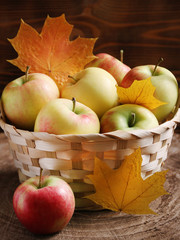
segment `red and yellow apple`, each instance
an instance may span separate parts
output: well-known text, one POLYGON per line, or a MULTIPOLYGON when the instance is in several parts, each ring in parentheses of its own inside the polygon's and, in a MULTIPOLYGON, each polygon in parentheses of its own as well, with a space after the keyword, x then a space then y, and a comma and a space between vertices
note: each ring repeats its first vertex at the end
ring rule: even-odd
POLYGON ((104 114, 104 112, 116 105, 118 104, 118 96, 116 87, 117 83, 115 79, 114 79, 112 75, 103 69, 95 67, 90 67, 85 69, 84 69, 76 74, 76 75, 72 77, 75 79, 75 83, 72 85, 68 85, 63 88, 62 87, 61 96, 64 98, 71 99, 75 97, 77 101, 82 103, 89 107, 90 108, 100 117, 104 114))
POLYGON ((44 74, 40 73, 33 73, 31 74, 25 75, 21 77, 14 80, 7 84, 2 93, 1 99, 3 108, 5 115, 10 122, 10 123, 14 125, 18 128, 30 130, 33 130, 35 120, 41 108, 47 103, 51 100, 59 97, 59 90, 55 82, 48 76, 44 74))
POLYGON ((46 132, 54 134, 81 134, 98 133, 100 130, 100 124, 99 119, 95 112, 88 107, 81 103, 70 100, 68 99, 60 98, 51 101, 44 106, 40 111, 36 119, 35 123, 34 132, 46 132))
POLYGON ((75 200, 74 195, 69 185, 63 180, 57 177, 53 176, 43 176, 41 182, 41 186, 39 186, 39 177, 34 177, 27 180, 25 182, 18 186, 14 193, 13 198, 13 207, 17 217, 22 224, 31 232, 37 234, 46 234, 55 233, 63 229, 69 222, 74 212, 75 206, 75 200))
POLYGON ((141 129, 151 129, 156 127, 159 125, 158 121, 153 113, 148 109, 142 106, 134 104, 124 104, 115 107, 109 110, 105 113, 101 119, 100 124, 101 122, 101 131, 102 133, 114 131, 118 130, 122 130, 127 131, 141 129))
POLYGON ((139 66, 135 67, 128 72, 123 79, 121 83, 122 88, 123 87, 128 87, 132 84, 134 80, 142 80, 151 77, 151 81, 152 83, 156 88, 154 95, 155 97, 161 101, 167 103, 165 104, 160 106, 153 110, 152 111, 155 115, 157 118, 159 122, 164 122, 167 117, 175 108, 178 96, 178 84, 176 79, 172 72, 171 72, 167 69, 163 67, 158 66, 154 72, 155 66, 156 65, 145 65, 143 66, 139 66))
POLYGON ((103 69, 107 71, 114 77, 118 84, 119 86, 123 78, 126 74, 128 72, 132 69, 121 61, 114 57, 106 53, 100 53, 95 56, 98 57, 86 65, 86 69, 88 67, 98 67, 103 69))

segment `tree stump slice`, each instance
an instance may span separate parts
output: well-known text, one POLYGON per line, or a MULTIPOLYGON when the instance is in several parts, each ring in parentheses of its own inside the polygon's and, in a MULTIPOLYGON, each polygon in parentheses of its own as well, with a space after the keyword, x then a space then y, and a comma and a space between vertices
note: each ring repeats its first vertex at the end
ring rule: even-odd
MULTIPOLYGON (((71 239, 80 240, 84 239, 89 240, 103 239, 108 240, 113 239, 124 240, 140 240, 153 239, 176 240, 180 239, 180 231, 179 229, 180 219, 180 163, 179 156, 180 152, 179 147, 180 137, 180 133, 175 133, 171 146, 169 150, 168 158, 165 163, 162 169, 169 169, 165 186, 166 191, 170 193, 169 195, 165 195, 152 202, 150 206, 158 215, 131 215, 113 212, 107 210, 99 211, 76 211, 67 227, 60 232, 56 234, 46 236, 45 239, 59 240, 60 239, 66 240, 71 239)), ((12 204, 13 193, 19 184, 17 170, 14 165, 12 157, 9 150, 9 146, 5 135, 1 132, 0 137, 0 218, 0 226, 1 240, 10 240, 8 239, 19 240, 42 239, 45 237, 39 236, 35 236, 23 227, 15 215, 12 204)))

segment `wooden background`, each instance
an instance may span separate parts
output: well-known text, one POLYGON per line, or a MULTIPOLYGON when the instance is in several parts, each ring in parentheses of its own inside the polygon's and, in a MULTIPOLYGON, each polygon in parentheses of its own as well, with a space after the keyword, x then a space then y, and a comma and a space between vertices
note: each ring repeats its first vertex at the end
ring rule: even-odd
POLYGON ((155 64, 160 57, 164 58, 162 65, 172 71, 180 82, 180 1, 178 0, 153 0, 149 1, 145 0, 38 0, 1 0, 0 3, 0 94, 6 83, 23 74, 20 70, 6 61, 8 59, 12 59, 16 57, 16 53, 6 38, 13 38, 16 36, 20 23, 21 18, 40 32, 45 19, 48 14, 52 17, 60 16, 64 12, 68 22, 75 26, 70 39, 75 39, 79 35, 83 37, 98 37, 94 51, 95 54, 99 52, 106 52, 118 58, 120 49, 124 49, 124 62, 131 67, 146 64, 155 64))
MULTIPOLYGON (((5 60, 10 59, 14 59, 17 55, 6 38, 15 38, 19 27, 21 18, 40 32, 45 19, 48 14, 52 17, 60 16, 64 12, 68 22, 74 25, 74 29, 71 36, 71 40, 80 35, 82 37, 98 37, 94 51, 95 54, 99 52, 106 52, 118 58, 120 49, 124 49, 124 62, 131 67, 146 64, 155 64, 160 56, 166 60, 161 65, 172 71, 180 83, 180 0, 81 0, 2 0, 0 2, 0 95, 5 85, 10 81, 22 75, 22 72, 5 60)), ((139 216, 121 215, 107 211, 103 212, 76 212, 73 217, 69 225, 63 231, 56 235, 50 236, 46 236, 45 239, 75 239, 80 240, 84 239, 127 240, 180 240, 180 234, 179 228, 180 220, 180 195, 179 197, 180 183, 179 148, 180 134, 176 132, 165 167, 170 169, 167 179, 166 188, 171 194, 158 199, 152 205, 153 210, 157 211, 158 216, 139 216)), ((7 140, 3 133, 0 133, 0 228, 1 240, 7 240, 12 239, 16 240, 39 239, 45 238, 35 236, 28 232, 19 222, 16 217, 12 207, 12 195, 19 183, 17 173, 13 163, 12 158, 9 152, 7 140)))

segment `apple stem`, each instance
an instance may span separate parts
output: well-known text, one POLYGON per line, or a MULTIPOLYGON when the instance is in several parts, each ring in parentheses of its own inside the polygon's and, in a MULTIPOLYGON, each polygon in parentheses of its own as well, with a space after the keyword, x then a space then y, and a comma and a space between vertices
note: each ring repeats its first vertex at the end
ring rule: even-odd
POLYGON ((76 102, 76 100, 73 96, 72 100, 73 104, 73 107, 72 111, 75 112, 76 102))
POLYGON ((25 78, 24 82, 27 82, 28 81, 28 77, 30 66, 27 66, 25 74, 25 78))
POLYGON ((133 112, 131 114, 130 122, 129 120, 129 125, 130 127, 134 126, 136 118, 136 114, 133 112))
POLYGON ((124 52, 122 48, 120 51, 120 60, 123 64, 123 58, 124 52))
POLYGON ((160 64, 160 63, 164 61, 165 60, 161 57, 158 61, 154 68, 152 75, 153 77, 155 73, 157 68, 160 64))
POLYGON ((77 82, 77 78, 76 80, 73 76, 69 75, 68 74, 68 78, 70 78, 74 80, 76 82, 77 82))
POLYGON ((41 167, 40 170, 39 183, 38 188, 41 188, 42 186, 42 173, 43 169, 41 167))

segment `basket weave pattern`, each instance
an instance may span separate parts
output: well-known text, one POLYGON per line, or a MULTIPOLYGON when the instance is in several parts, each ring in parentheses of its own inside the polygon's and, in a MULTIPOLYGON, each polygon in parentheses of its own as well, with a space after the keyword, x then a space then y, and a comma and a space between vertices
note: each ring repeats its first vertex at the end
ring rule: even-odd
POLYGON ((0 120, 0 125, 9 140, 10 149, 12 153, 15 165, 18 170, 20 182, 25 181, 28 177, 39 176, 41 167, 43 170, 43 175, 55 175, 60 177, 70 184, 74 192, 76 200, 76 208, 85 208, 94 207, 94 204, 89 200, 81 197, 94 192, 94 188, 90 181, 86 176, 87 175, 92 173, 94 168, 94 157, 96 156, 108 164, 112 168, 114 169, 119 167, 124 159, 124 157, 132 153, 136 149, 140 147, 141 149, 143 159, 141 172, 143 179, 154 173, 161 170, 161 166, 167 157, 169 147, 171 143, 174 131, 178 122, 180 122, 180 108, 173 119, 162 124, 158 127, 151 130, 139 130, 128 132, 118 130, 118 131, 102 134, 74 135, 56 135, 45 133, 30 132, 28 131, 16 129, 15 127, 4 122, 2 118, 0 120))

